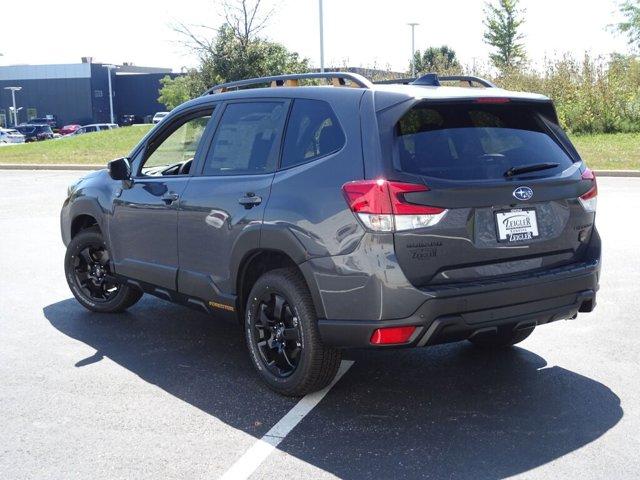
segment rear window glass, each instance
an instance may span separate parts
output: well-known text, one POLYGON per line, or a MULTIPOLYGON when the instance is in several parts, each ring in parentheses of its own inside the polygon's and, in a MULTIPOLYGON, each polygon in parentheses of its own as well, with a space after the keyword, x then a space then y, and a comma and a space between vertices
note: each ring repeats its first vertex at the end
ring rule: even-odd
POLYGON ((533 173, 528 175, 547 176, 554 175, 572 165, 572 160, 550 135, 542 119, 528 106, 466 104, 419 105, 408 111, 396 125, 396 144, 395 168, 402 171, 437 178, 460 180, 491 179, 504 178, 505 172, 511 168, 543 163, 559 163, 558 167, 533 173))
POLYGON ((281 168, 286 168, 307 162, 335 152, 341 149, 345 143, 345 135, 330 105, 324 101, 305 99, 296 99, 293 105, 285 138, 281 164, 281 168))

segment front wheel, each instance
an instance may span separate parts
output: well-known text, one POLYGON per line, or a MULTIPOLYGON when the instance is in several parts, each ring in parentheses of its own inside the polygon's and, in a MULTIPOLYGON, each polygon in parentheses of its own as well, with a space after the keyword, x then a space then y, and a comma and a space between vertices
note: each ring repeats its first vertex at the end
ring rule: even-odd
POLYGON ((252 363, 266 384, 278 393, 289 396, 301 396, 321 389, 332 381, 339 367, 341 358, 340 352, 323 344, 318 331, 315 310, 305 281, 296 270, 283 268, 268 272, 259 278, 251 290, 247 303, 244 323, 246 339, 252 363))
POLYGON ((121 312, 133 305, 141 298, 142 292, 131 286, 120 283, 110 272, 110 253, 100 231, 97 227, 92 227, 78 233, 71 241, 68 246, 65 258, 65 275, 69 286, 74 296, 81 305, 92 311, 106 313, 121 312))

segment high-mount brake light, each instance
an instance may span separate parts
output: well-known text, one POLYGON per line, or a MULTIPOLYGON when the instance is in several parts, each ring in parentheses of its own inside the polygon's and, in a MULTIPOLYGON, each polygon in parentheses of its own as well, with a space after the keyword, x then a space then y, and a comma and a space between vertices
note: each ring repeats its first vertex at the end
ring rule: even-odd
POLYGON ((406 200, 405 195, 409 193, 429 191, 428 187, 422 184, 413 184, 376 179, 347 182, 342 188, 349 207, 360 219, 366 227, 373 231, 386 232, 401 231, 427 227, 437 224, 445 214, 446 210, 442 208, 415 204, 406 200))
POLYGON ((502 97, 480 97, 475 99, 475 103, 482 104, 502 104, 511 102, 510 98, 502 97))
POLYGON ((597 197, 598 193, 597 186, 597 180, 595 174, 588 167, 581 175, 582 180, 588 180, 593 182, 592 187, 585 193, 579 197, 579 200, 585 210, 589 212, 595 212, 597 207, 597 197))

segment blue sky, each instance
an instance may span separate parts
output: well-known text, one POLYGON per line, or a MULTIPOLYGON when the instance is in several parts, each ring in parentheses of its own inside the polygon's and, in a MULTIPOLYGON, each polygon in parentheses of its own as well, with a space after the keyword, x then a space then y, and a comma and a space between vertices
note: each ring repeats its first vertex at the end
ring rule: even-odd
MULTIPOLYGON (((178 70, 184 66, 193 66, 197 60, 177 44, 178 37, 168 25, 179 20, 189 24, 219 25, 221 20, 214 0, 113 0, 98 2, 75 2, 71 5, 47 0, 31 0, 30 7, 37 15, 16 15, 16 22, 3 22, 0 44, 0 65, 36 63, 75 63, 83 56, 92 56, 98 61, 118 63, 129 61, 139 65, 166 66, 178 70)), ((379 66, 400 70, 405 69, 410 55, 410 31, 407 22, 420 22, 416 30, 416 48, 446 44, 454 48, 463 62, 486 61, 489 49, 482 41, 483 0, 397 0, 391 1, 367 0, 324 0, 325 24, 325 56, 327 65, 379 66)), ((616 0, 521 0, 527 19, 524 30, 529 57, 538 63, 546 56, 561 55, 564 51, 580 57, 586 50, 595 55, 628 51, 625 40, 607 31, 606 26, 618 20, 616 0)), ((318 0, 282 0, 264 35, 309 58, 314 65, 319 65, 318 16, 318 0)))

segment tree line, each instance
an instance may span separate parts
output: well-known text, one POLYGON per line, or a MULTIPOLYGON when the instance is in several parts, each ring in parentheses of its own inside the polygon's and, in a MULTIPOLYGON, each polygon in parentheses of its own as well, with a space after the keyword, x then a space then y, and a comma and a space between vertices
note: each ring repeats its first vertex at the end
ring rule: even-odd
MULTIPOLYGON (((568 56, 553 60, 545 60, 543 67, 532 67, 528 61, 525 40, 522 27, 526 21, 526 10, 521 8, 518 0, 491 0, 485 4, 483 21, 484 29, 483 40, 491 48, 487 64, 464 65, 458 60, 455 50, 446 45, 429 47, 415 52, 408 65, 407 72, 414 71, 418 74, 437 72, 441 74, 469 74, 487 77, 503 88, 540 92, 554 98, 563 127, 574 132, 603 132, 640 131, 640 59, 633 55, 613 55, 608 58, 593 58, 588 55, 578 60, 568 56)), ((199 95, 212 85, 239 79, 308 71, 310 62, 282 45, 262 37, 261 32, 276 12, 267 0, 224 0, 221 5, 223 22, 218 28, 203 26, 197 28, 181 23, 174 25, 174 30, 179 33, 183 47, 197 56, 198 66, 175 78, 166 77, 162 80, 159 101, 170 108, 199 95)), ((623 21, 609 27, 614 33, 625 35, 633 51, 640 52, 640 0, 625 0, 619 6, 623 21)))

